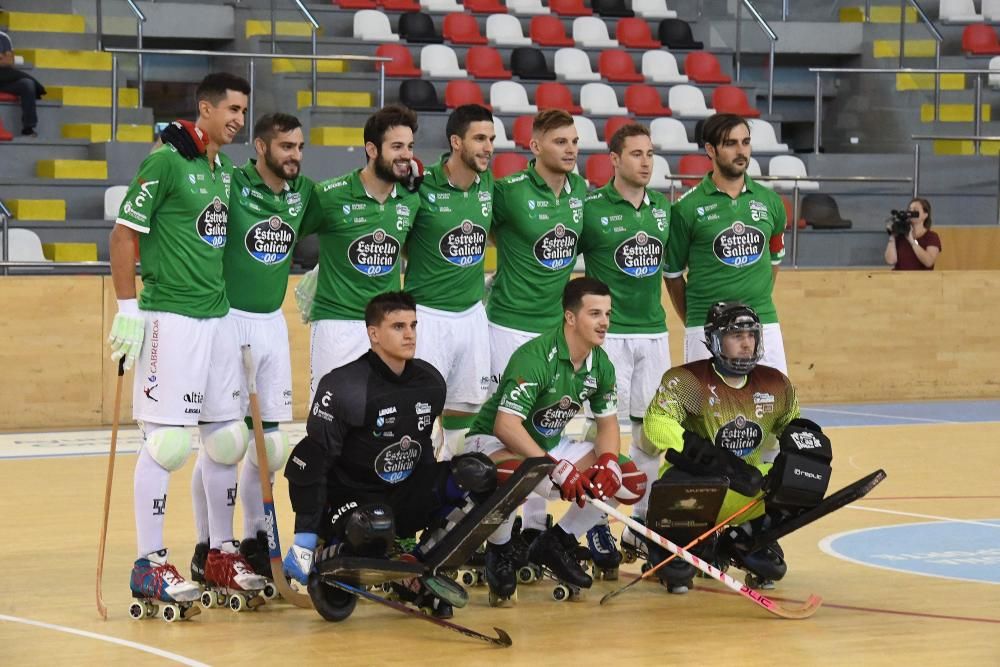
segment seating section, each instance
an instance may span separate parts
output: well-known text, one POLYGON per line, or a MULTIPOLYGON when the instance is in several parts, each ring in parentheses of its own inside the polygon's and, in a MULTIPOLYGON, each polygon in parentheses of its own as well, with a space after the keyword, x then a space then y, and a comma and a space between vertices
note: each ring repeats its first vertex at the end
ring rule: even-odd
POLYGON ((680 181, 671 178, 671 172, 668 161, 663 156, 657 155, 653 155, 653 173, 649 184, 651 188, 659 190, 668 190, 672 188, 678 188, 682 185, 680 181))
POLYGON ((532 17, 529 32, 532 41, 538 45, 552 47, 574 47, 574 40, 567 34, 562 21, 557 17, 549 15, 532 17))
POLYGON ((604 17, 621 18, 633 17, 634 13, 626 4, 626 0, 591 0, 591 6, 596 13, 604 17))
POLYGON ((790 151, 788 145, 777 141, 776 134, 773 126, 769 122, 759 119, 749 119, 748 122, 750 128, 752 152, 757 153, 782 153, 790 151))
POLYGON ((666 18, 661 21, 658 28, 658 39, 671 50, 695 50, 702 49, 704 45, 701 41, 694 40, 692 31, 689 24, 681 19, 673 18, 666 18))
POLYGON ((540 0, 506 0, 506 4, 509 11, 518 15, 527 15, 550 14, 550 9, 542 4, 540 0))
POLYGON ((987 22, 993 23, 1000 22, 1000 0, 982 0, 982 9, 984 20, 987 22))
POLYGON ((494 48, 486 46, 473 46, 466 52, 466 68, 472 76, 478 79, 508 79, 512 78, 513 73, 505 68, 499 52, 494 48))
POLYGON ((393 32, 388 17, 382 11, 364 9, 355 13, 353 23, 353 37, 365 41, 390 42, 398 42, 401 37, 393 32))
POLYGON ((420 0, 420 7, 428 12, 441 13, 460 12, 464 11, 463 6, 455 0, 420 0))
POLYGON ((689 178, 682 179, 682 186, 689 188, 694 186, 699 183, 706 173, 712 170, 712 161, 705 155, 699 154, 697 155, 686 155, 681 157, 678 167, 679 174, 689 178))
POLYGON ((384 67, 385 75, 389 77, 402 77, 407 78, 420 77, 421 71, 415 67, 410 51, 404 46, 395 44, 383 44, 376 49, 376 56, 392 58, 391 62, 382 63, 376 64, 376 68, 384 67))
POLYGON ((973 0, 940 0, 939 9, 939 17, 942 23, 949 24, 963 24, 982 23, 984 19, 983 15, 977 13, 975 7, 973 0))
POLYGON ((643 75, 637 72, 632 58, 626 51, 617 49, 609 49, 601 52, 599 59, 599 71, 602 77, 610 82, 635 83, 645 81, 643 75))
POLYGON ((495 155, 493 160, 492 169, 495 178, 499 179, 511 174, 524 170, 528 165, 528 158, 518 153, 503 153, 495 155))
POLYGON ((661 151, 670 152, 685 152, 698 150, 698 144, 689 141, 685 127, 682 122, 673 118, 657 118, 650 123, 651 138, 655 148, 661 151))
POLYGON ((595 125, 590 119, 583 116, 574 115, 573 120, 579 136, 578 148, 581 150, 607 151, 607 143, 599 139, 595 125))
POLYGON ((419 12, 421 8, 419 3, 415 0, 378 0, 384 10, 398 12, 419 12))
MULTIPOLYGON (((808 176, 805 165, 801 159, 793 155, 778 155, 771 159, 768 169, 769 175, 773 177, 798 178, 804 178, 808 176)), ((812 191, 819 190, 820 186, 818 182, 806 180, 776 180, 771 182, 775 190, 792 191, 797 184, 799 191, 812 191)))
POLYGON ((672 53, 664 50, 649 50, 642 55, 641 67, 644 78, 651 83, 673 84, 688 83, 690 79, 685 75, 680 73, 676 58, 672 53))
POLYGON ((459 67, 457 55, 451 47, 439 44, 432 44, 422 48, 420 58, 420 70, 427 76, 438 78, 466 79, 469 72, 459 67))
POLYGON ((995 90, 1000 90, 1000 56, 996 56, 990 59, 988 69, 995 71, 995 73, 988 74, 988 86, 995 90))
POLYGON ((518 47, 512 50, 511 59, 511 70, 514 75, 522 79, 539 80, 555 80, 556 74, 549 68, 544 55, 539 49, 532 47, 518 47))
POLYGON ((625 116, 629 113, 627 109, 620 106, 617 99, 615 91, 611 86, 603 83, 588 83, 581 86, 580 97, 580 105, 585 113, 600 116, 625 116))
POLYGON ((489 14, 503 14, 507 13, 507 8, 498 0, 464 0, 463 3, 466 11, 471 12, 489 14))
POLYGON ((624 94, 624 103, 630 113, 641 116, 668 116, 672 113, 670 108, 663 106, 659 93, 655 87, 645 84, 635 84, 628 87, 624 94))
POLYGON ((757 118, 761 116, 760 111, 752 107, 749 102, 744 91, 740 88, 733 86, 724 85, 714 89, 712 96, 712 105, 719 113, 730 113, 740 115, 749 118, 757 118))
POLYGON ((478 84, 473 81, 464 80, 456 80, 448 82, 445 92, 445 104, 449 109, 468 104, 477 104, 490 108, 490 105, 485 103, 482 92, 478 84))
POLYGON ((499 81, 491 85, 490 92, 490 103, 494 111, 502 113, 521 114, 535 114, 539 110, 536 105, 529 103, 526 90, 519 83, 511 81, 499 81))
POLYGON ((968 55, 975 56, 985 56, 1000 55, 1000 40, 996 31, 993 27, 985 25, 969 25, 964 28, 962 36, 962 48, 968 55))
POLYGON ((674 114, 681 117, 696 118, 707 118, 715 113, 715 109, 707 107, 703 93, 699 88, 689 84, 679 84, 670 88, 668 95, 668 105, 674 114))
POLYGON ((532 43, 530 38, 524 35, 520 23, 516 17, 503 14, 494 14, 488 17, 486 25, 486 35, 489 42, 499 46, 515 46, 528 45, 532 43))
POLYGON ((554 66, 557 79, 573 82, 601 81, 601 75, 593 71, 587 53, 579 49, 573 48, 563 48, 556 51, 555 55, 554 66))
POLYGON ((721 65, 718 60, 713 54, 703 51, 695 51, 686 56, 684 62, 685 74, 693 81, 704 84, 728 84, 732 79, 721 71, 721 65))
POLYGON ((802 219, 815 229, 848 229, 852 227, 852 221, 842 218, 839 211, 839 207, 835 199, 831 195, 818 193, 805 195, 801 200, 802 219))
POLYGON ((586 162, 585 173, 585 178, 593 188, 600 188, 607 184, 614 176, 614 170, 609 153, 597 153, 588 157, 586 162))
POLYGON ((477 20, 473 16, 463 13, 453 13, 446 16, 443 23, 443 38, 455 44, 468 45, 484 45, 488 43, 486 37, 481 34, 477 20))
POLYGON ((407 12, 400 16, 398 27, 399 36, 409 42, 425 44, 442 43, 443 39, 436 32, 432 18, 427 14, 419 12, 407 12))
POLYGON ((648 20, 657 20, 677 17, 677 12, 669 9, 665 0, 632 0, 631 6, 636 15, 640 16, 648 20))
POLYGON ((610 145, 611 141, 611 138, 617 130, 623 126, 636 122, 635 119, 625 116, 615 116, 610 118, 605 122, 603 137, 604 135, 604 141, 610 145))
POLYGON ((549 8, 556 14, 567 17, 588 16, 593 15, 593 10, 585 6, 582 0, 549 0, 549 8))
POLYGON ((617 48, 620 44, 615 40, 610 38, 606 24, 601 18, 590 16, 592 17, 577 17, 573 23, 573 38, 577 45, 588 48, 617 48))
MULTIPOLYGON (((8 228, 9 235, 8 246, 9 260, 14 261, 49 261, 44 254, 41 241, 37 234, 31 230, 19 228, 8 228)), ((0 230, 0 243, 3 239, 3 232, 0 230)))
POLYGON ((400 84, 399 95, 401 103, 417 111, 443 111, 447 108, 439 101, 433 84, 426 80, 418 79, 408 79, 400 84))
POLYGON ((539 110, 554 108, 564 110, 574 115, 582 113, 582 108, 574 103, 571 92, 567 87, 560 83, 556 82, 547 82, 538 85, 535 92, 535 103, 539 110))
POLYGON ((494 145, 494 151, 506 151, 515 150, 516 146, 514 142, 507 137, 506 130, 503 122, 494 115, 493 120, 495 134, 494 145))
POLYGON ((653 49, 659 49, 662 45, 660 41, 653 38, 649 25, 644 19, 634 18, 623 18, 618 21, 616 28, 616 37, 619 43, 624 46, 630 48, 653 49))
POLYGON ((526 150, 530 150, 530 142, 533 130, 533 116, 520 116, 515 119, 513 131, 514 141, 517 146, 526 150))

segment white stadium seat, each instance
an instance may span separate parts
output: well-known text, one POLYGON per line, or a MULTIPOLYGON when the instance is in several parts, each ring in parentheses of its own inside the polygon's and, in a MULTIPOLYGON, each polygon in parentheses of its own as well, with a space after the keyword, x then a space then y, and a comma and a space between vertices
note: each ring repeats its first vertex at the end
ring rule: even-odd
POLYGON ((773 126, 769 122, 759 119, 748 119, 750 130, 752 152, 759 153, 784 153, 789 151, 788 145, 777 141, 776 134, 773 126))
POLYGON ((632 0, 631 7, 637 16, 641 17, 648 20, 658 20, 668 18, 677 18, 677 12, 668 8, 665 0, 632 0))
POLYGON ((422 47, 420 55, 420 68, 423 73, 431 77, 461 79, 468 78, 468 72, 460 68, 455 50, 446 45, 432 44, 422 47))
POLYGON ((561 48, 556 51, 554 59, 554 70, 558 80, 572 82, 600 81, 601 77, 599 73, 593 71, 588 54, 578 48, 561 48))
POLYGON ((692 85, 686 84, 680 84, 669 88, 668 105, 675 116, 699 118, 706 118, 716 113, 715 109, 707 106, 702 90, 692 85))
POLYGON ((964 25, 964 24, 981 23, 984 21, 983 15, 977 14, 973 0, 940 0, 939 11, 939 17, 942 23, 964 25))
POLYGON ((575 18, 573 25, 573 40, 577 45, 590 48, 616 48, 620 45, 617 40, 611 39, 608 32, 607 25, 603 19, 591 16, 584 16, 575 18))
POLYGON ((383 12, 376 10, 360 10, 355 13, 353 23, 353 35, 355 39, 366 41, 389 42, 398 42, 401 38, 393 32, 388 18, 383 12))
POLYGON ((641 70, 645 79, 652 83, 675 84, 688 83, 689 79, 686 75, 680 73, 677 61, 673 54, 664 50, 648 50, 643 54, 641 62, 641 70))
POLYGON ((588 118, 581 116, 573 116, 574 124, 576 128, 579 138, 578 146, 580 150, 591 150, 600 151, 608 149, 607 143, 603 141, 599 140, 596 128, 593 122, 588 118))
POLYGON ((506 0, 507 9, 514 14, 527 16, 536 15, 546 15, 551 13, 550 9, 542 5, 541 0, 506 0))
POLYGON ((490 43, 503 46, 513 46, 532 45, 531 39, 524 35, 519 20, 514 16, 506 14, 492 14, 487 18, 486 29, 486 37, 490 43))
POLYGON ((123 201, 127 193, 128 187, 123 185, 107 187, 104 196, 104 219, 110 221, 116 220, 123 201))
POLYGON ((587 114, 606 116, 625 116, 629 113, 627 109, 620 106, 614 89, 609 85, 602 83, 588 83, 581 86, 580 97, 580 105, 587 114))
MULTIPOLYGON (((793 155, 778 155, 771 159, 768 169, 770 176, 781 177, 796 177, 803 178, 808 176, 805 165, 801 159, 793 155)), ((769 182, 777 190, 790 191, 794 189, 796 182, 789 180, 779 180, 769 182)), ((798 185, 799 191, 818 191, 821 185, 817 181, 799 180, 798 185)))
POLYGON ((656 149, 661 151, 686 153, 699 151, 697 144, 689 141, 687 135, 685 127, 682 122, 674 118, 662 117, 653 120, 650 124, 651 139, 656 149))
POLYGON ((515 150, 516 146, 513 140, 508 139, 504 125, 501 119, 500 119, 493 115, 493 119, 495 131, 494 150, 499 151, 515 150))
POLYGON ((665 158, 659 155, 653 155, 653 173, 649 184, 651 188, 659 190, 669 190, 672 186, 677 188, 681 187, 680 181, 672 179, 669 164, 665 158))
POLYGON ((490 104, 494 110, 501 113, 522 114, 533 114, 538 112, 537 106, 529 103, 527 93, 523 86, 519 83, 510 81, 499 81, 492 84, 490 91, 490 104))

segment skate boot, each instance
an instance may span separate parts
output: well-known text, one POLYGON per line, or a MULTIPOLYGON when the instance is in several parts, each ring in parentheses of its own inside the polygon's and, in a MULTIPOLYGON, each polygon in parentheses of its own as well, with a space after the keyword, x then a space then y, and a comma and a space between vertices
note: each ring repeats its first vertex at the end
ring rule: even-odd
POLYGON ((191 580, 201 585, 205 585, 205 566, 210 546, 206 543, 198 543, 195 547, 190 566, 191 576, 191 580))
MULTIPOLYGON (((644 538, 632 530, 626 525, 622 531, 620 543, 622 560, 626 563, 633 563, 640 559, 644 560, 648 560, 648 552, 644 538)), ((644 520, 636 517, 631 517, 639 523, 644 524, 644 520)))
POLYGON ((518 581, 517 574, 516 550, 513 538, 503 545, 499 545, 487 542, 485 557, 485 576, 489 591, 489 606, 498 606, 515 602, 517 598, 516 594, 518 581))
POLYGON ((222 544, 220 549, 210 549, 205 568, 206 587, 201 596, 201 604, 206 608, 227 606, 237 613, 249 609, 255 609, 264 603, 264 599, 260 594, 267 582, 265 578, 254 573, 250 565, 239 552, 238 544, 235 540, 222 544))
POLYGON ((570 599, 574 600, 580 598, 583 589, 589 589, 593 581, 580 565, 575 553, 580 544, 575 538, 564 531, 560 526, 556 525, 540 534, 531 545, 529 555, 531 562, 540 567, 545 575, 558 582, 552 593, 553 599, 560 601, 570 599))
POLYGON ((783 550, 776 541, 752 551, 753 539, 743 526, 729 528, 723 532, 718 541, 717 550, 719 559, 745 571, 746 573, 745 582, 750 588, 770 590, 775 588, 775 582, 783 578, 787 571, 783 550))
POLYGON ((200 608, 191 604, 198 599, 200 589, 197 584, 183 579, 174 566, 167 563, 167 550, 163 549, 136 560, 131 574, 130 589, 134 599, 129 608, 129 616, 136 620, 153 617, 162 611, 161 616, 167 622, 187 619, 200 613, 200 608))
POLYGON ((266 531, 257 531, 256 537, 245 538, 240 544, 239 551, 250 565, 253 572, 265 579, 265 584, 262 590, 262 594, 266 600, 271 600, 279 596, 273 581, 267 535, 266 531))
POLYGON ((618 570, 622 557, 615 539, 607 523, 599 523, 587 531, 588 555, 592 563, 594 578, 609 581, 618 581, 618 570))
POLYGON ((430 575, 414 578, 401 582, 391 582, 391 591, 388 598, 410 603, 419 608, 427 614, 439 619, 451 619, 454 614, 453 610, 454 606, 463 607, 467 602, 467 594, 458 583, 446 577, 430 575))
MULTIPOLYGON (((517 576, 519 583, 526 584, 534 583, 542 578, 543 574, 540 568, 531 562, 529 556, 529 550, 534 540, 545 530, 534 528, 522 528, 522 519, 518 516, 515 520, 512 536, 512 543, 515 549, 515 561, 517 568, 517 576)), ((548 530, 553 524, 552 515, 546 515, 545 525, 548 530)))
MULTIPOLYGON (((690 590, 693 584, 693 579, 697 571, 695 567, 680 558, 675 558, 655 572, 655 575, 663 586, 672 594, 685 594, 690 590)), ((656 543, 632 532, 632 536, 640 540, 647 555, 647 562, 643 564, 642 571, 646 572, 671 556, 671 553, 656 543)))

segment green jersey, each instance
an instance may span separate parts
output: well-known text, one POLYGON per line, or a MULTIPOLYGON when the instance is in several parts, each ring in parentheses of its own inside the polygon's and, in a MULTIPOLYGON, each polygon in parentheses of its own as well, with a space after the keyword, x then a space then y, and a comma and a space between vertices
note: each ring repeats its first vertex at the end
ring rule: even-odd
POLYGON ((282 192, 277 194, 263 181, 256 167, 256 161, 251 159, 242 167, 234 170, 234 190, 230 203, 229 239, 224 252, 224 272, 227 294, 232 308, 257 313, 270 313, 280 309, 285 297, 292 253, 306 209, 313 191, 313 181, 301 175, 286 183, 282 192))
POLYGON ((380 203, 366 192, 358 169, 343 176, 318 183, 314 189, 314 203, 302 228, 302 235, 317 231, 320 241, 319 275, 311 319, 363 320, 365 307, 371 298, 381 293, 400 289, 400 253, 419 206, 419 195, 409 192, 399 184, 395 184, 385 203, 380 203))
POLYGON ((489 171, 479 174, 469 189, 464 191, 452 185, 444 169, 447 154, 440 161, 427 169, 419 190, 420 204, 413 227, 407 238, 408 258, 405 287, 419 305, 452 312, 463 311, 482 301, 484 289, 484 262, 487 237, 490 230, 493 211, 493 177, 489 171))
POLYGON ((599 280, 609 286, 612 298, 612 312, 609 334, 656 334, 666 332, 666 316, 661 303, 661 282, 662 266, 669 233, 670 201, 661 193, 647 190, 638 209, 625 200, 615 188, 613 180, 589 195, 585 202, 580 249, 586 260, 586 275, 599 280))
POLYGON ((522 425, 541 448, 548 452, 558 445, 563 431, 568 423, 582 408, 583 402, 588 401, 596 418, 617 414, 616 380, 614 367, 601 347, 594 347, 578 371, 573 368, 562 326, 528 342, 515 351, 503 372, 498 390, 479 411, 469 431, 470 435, 480 434, 493 435, 497 411, 518 415, 522 420, 522 425))
POLYGON ((172 312, 194 318, 211 318, 224 316, 230 310, 223 278, 223 253, 227 241, 228 207, 233 164, 224 154, 218 153, 212 166, 205 155, 190 161, 182 157, 173 146, 165 145, 148 155, 143 161, 125 196, 116 222, 140 232, 139 245, 143 288, 139 298, 139 306, 142 310, 172 312))
POLYGON ((584 201, 587 191, 584 178, 572 173, 568 174, 564 187, 557 197, 538 173, 533 159, 527 169, 499 180, 495 185, 493 229, 497 245, 497 272, 487 306, 487 315, 491 323, 525 332, 541 333, 560 325, 562 319, 561 296, 575 264, 578 238, 582 230, 584 201))
POLYGON ((773 280, 771 265, 778 265, 784 255, 783 233, 786 225, 785 209, 779 196, 746 176, 744 190, 734 199, 718 189, 712 180, 710 171, 699 184, 687 191, 672 207, 670 240, 668 244, 665 273, 668 278, 679 277, 688 268, 686 295, 686 327, 703 327, 711 303, 719 301, 739 300, 752 307, 757 313, 762 323, 776 323, 778 319, 772 298, 773 280))

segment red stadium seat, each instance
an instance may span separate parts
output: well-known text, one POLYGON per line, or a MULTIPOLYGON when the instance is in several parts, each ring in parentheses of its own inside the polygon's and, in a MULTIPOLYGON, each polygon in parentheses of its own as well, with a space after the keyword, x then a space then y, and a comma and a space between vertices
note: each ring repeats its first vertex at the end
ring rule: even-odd
POLYGON ((617 24, 616 31, 616 38, 622 46, 631 48, 652 49, 660 49, 662 45, 661 42, 653 38, 649 25, 644 19, 638 18, 620 18, 617 24))
POLYGON ((0 121, 0 141, 10 141, 13 139, 13 135, 4 127, 2 121, 0 121))
POLYGON ((692 187, 698 184, 703 176, 707 173, 712 170, 712 160, 705 155, 699 154, 692 155, 686 155, 681 157, 678 165, 678 174, 688 176, 698 176, 695 178, 687 178, 681 180, 684 187, 692 187))
POLYGON ((528 158, 520 154, 514 153, 496 154, 492 164, 492 170, 495 178, 499 179, 507 175, 515 173, 524 170, 528 165, 528 158))
POLYGON ((503 80, 512 78, 512 73, 505 68, 501 56, 497 50, 488 46, 475 46, 468 49, 466 56, 466 70, 474 77, 480 79, 498 79, 503 80))
POLYGON ((608 118, 605 124, 604 131, 604 141, 610 144, 611 138, 616 131, 622 126, 637 122, 635 119, 625 116, 616 116, 608 118))
POLYGON ((470 12, 490 14, 507 13, 507 8, 497 0, 466 0, 462 3, 466 10, 470 12))
POLYGON ((548 4, 552 12, 561 16, 573 17, 580 16, 593 16, 593 10, 583 5, 583 0, 550 0, 548 4))
POLYGON ((727 84, 731 83, 731 78, 722 72, 720 63, 713 54, 703 51, 696 51, 686 55, 684 63, 685 74, 693 81, 697 83, 706 83, 727 84))
POLYGON ((585 178, 594 187, 602 187, 608 183, 614 176, 614 172, 609 153, 597 153, 588 157, 585 168, 585 178))
POLYGON ((757 118, 761 115, 760 111, 752 107, 749 102, 744 91, 736 86, 725 85, 717 87, 713 92, 712 99, 712 106, 718 112, 735 114, 751 118, 757 118))
MULTIPOLYGON (((793 213, 793 205, 786 195, 779 195, 786 211, 786 229, 792 229, 793 213)), ((800 218, 798 221, 798 227, 800 230, 806 228, 807 224, 805 218, 800 218)))
POLYGON ((19 97, 13 94, 4 92, 0 92, 0 103, 6 102, 15 103, 19 101, 19 97))
POLYGON ((476 19, 469 14, 452 13, 445 16, 443 24, 443 38, 455 44, 470 45, 484 45, 489 42, 481 33, 476 19))
POLYGON ((454 108, 468 104, 476 104, 491 110, 491 106, 485 102, 479 85, 474 81, 463 79, 449 81, 446 87, 445 94, 445 103, 448 108, 454 108))
POLYGON ((526 149, 530 149, 530 141, 532 134, 534 116, 520 116, 515 119, 513 127, 513 139, 516 146, 526 149))
POLYGON ((637 72, 631 56, 623 50, 617 49, 603 50, 599 57, 598 69, 602 77, 608 81, 615 82, 637 83, 645 81, 643 75, 637 72))
POLYGON ((625 89, 624 102, 630 113, 641 116, 668 116, 672 115, 671 109, 663 105, 658 91, 653 86, 645 84, 634 84, 625 89))
POLYGON ((375 55, 381 57, 387 57, 392 58, 392 61, 387 63, 376 63, 376 70, 384 64, 386 76, 393 77, 420 78, 421 74, 420 70, 415 67, 412 57, 408 49, 404 46, 396 44, 382 44, 377 49, 375 55))
POLYGON ((539 110, 553 108, 565 110, 571 114, 578 115, 582 113, 582 108, 574 103, 569 88, 562 84, 557 82, 546 82, 537 86, 535 93, 535 104, 539 110))
POLYGON ((968 55, 996 55, 1000 54, 1000 41, 995 30, 990 25, 973 24, 965 26, 962 36, 962 48, 968 55))
POLYGON ((534 43, 541 46, 558 47, 574 47, 574 40, 567 35, 562 22, 559 18, 549 15, 540 15, 532 17, 530 24, 529 35, 534 43))
POLYGON ((392 11, 409 12, 418 12, 422 10, 417 0, 379 0, 379 4, 386 10, 392 11))
POLYGON ((343 9, 376 9, 376 0, 333 0, 333 4, 334 4, 343 9))

